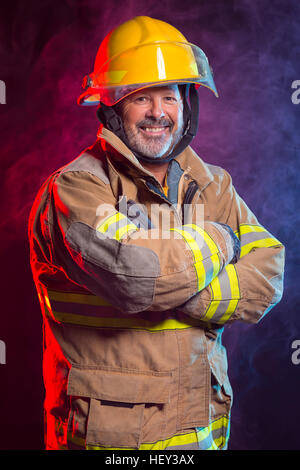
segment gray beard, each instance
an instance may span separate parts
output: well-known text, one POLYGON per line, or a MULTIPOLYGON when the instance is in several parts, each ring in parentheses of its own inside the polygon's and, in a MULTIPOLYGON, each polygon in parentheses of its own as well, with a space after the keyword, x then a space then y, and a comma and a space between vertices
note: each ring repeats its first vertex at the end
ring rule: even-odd
POLYGON ((147 138, 142 135, 138 129, 134 130, 130 128, 124 123, 124 131, 127 138, 128 144, 130 149, 134 152, 146 157, 151 158, 154 160, 158 160, 166 157, 170 154, 181 139, 183 134, 183 122, 181 122, 175 134, 170 135, 166 137, 165 136, 159 137, 147 138))

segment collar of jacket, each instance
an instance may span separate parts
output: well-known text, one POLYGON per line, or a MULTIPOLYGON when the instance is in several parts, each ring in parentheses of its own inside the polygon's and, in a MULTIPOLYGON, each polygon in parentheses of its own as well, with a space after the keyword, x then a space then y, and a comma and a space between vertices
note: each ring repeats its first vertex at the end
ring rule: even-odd
MULTIPOLYGON (((104 127, 102 125, 96 137, 102 140, 102 147, 112 158, 117 160, 122 163, 125 157, 127 161, 126 166, 128 173, 135 177, 147 179, 154 177, 152 173, 145 169, 127 146, 115 134, 104 127)), ((175 158, 184 172, 190 180, 194 180, 197 182, 198 186, 201 191, 214 179, 213 175, 208 165, 196 154, 192 148, 188 146, 186 149, 175 158)))

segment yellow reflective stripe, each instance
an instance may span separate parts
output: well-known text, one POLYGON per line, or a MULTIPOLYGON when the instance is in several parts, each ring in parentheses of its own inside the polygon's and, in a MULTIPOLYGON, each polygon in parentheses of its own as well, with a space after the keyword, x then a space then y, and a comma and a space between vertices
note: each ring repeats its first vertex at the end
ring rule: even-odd
POLYGON ((208 307, 208 308, 203 318, 206 322, 212 318, 216 311, 222 299, 221 287, 220 284, 219 277, 217 277, 211 282, 210 286, 211 296, 212 300, 208 307))
POLYGON ((84 326, 107 328, 138 329, 152 331, 172 330, 179 329, 185 329, 197 326, 197 322, 189 319, 189 323, 184 323, 174 319, 168 319, 158 323, 153 323, 150 321, 139 318, 106 317, 95 317, 69 313, 59 312, 51 310, 45 313, 59 322, 74 324, 84 326))
POLYGON ((198 436, 198 440, 202 440, 201 441, 205 439, 209 436, 210 432, 210 426, 208 426, 203 428, 197 432, 198 436))
POLYGON ((115 214, 109 217, 101 224, 97 227, 97 231, 103 233, 107 233, 112 225, 116 224, 116 228, 114 232, 114 228, 113 226, 112 231, 110 234, 111 238, 118 240, 121 240, 125 234, 129 233, 128 232, 137 230, 138 228, 137 226, 129 221, 125 215, 119 212, 116 212, 115 214), (117 223, 123 220, 128 220, 128 224, 122 227, 120 227, 117 223))
POLYGON ((233 264, 228 264, 225 269, 227 272, 229 279, 230 283, 231 295, 231 299, 227 308, 225 312, 222 317, 218 320, 218 323, 223 324, 229 319, 236 309, 237 306, 240 298, 240 295, 239 284, 236 270, 233 264))
POLYGON ((197 435, 199 443, 199 448, 204 450, 218 450, 222 448, 226 443, 226 438, 228 434, 229 418, 225 415, 210 423, 207 427, 201 428, 197 428, 197 435), (218 431, 216 430, 222 429, 222 435, 218 437, 214 438, 213 431, 218 431), (211 443, 209 447, 204 447, 204 445, 208 445, 210 442, 209 438, 211 438, 211 443))
POLYGON ((160 442, 163 444, 163 448, 173 446, 177 446, 191 444, 197 442, 198 442, 196 431, 191 433, 174 436, 166 440, 160 442))
POLYGON ((218 450, 224 446, 226 440, 224 436, 221 436, 217 438, 214 441, 214 443, 217 449, 218 450))
MULTIPOLYGON (((136 315, 127 317, 120 312, 119 316, 116 316, 116 308, 109 317, 106 309, 104 316, 101 316, 101 309, 98 316, 84 315, 79 313, 56 311, 54 304, 52 308, 49 298, 53 301, 55 301, 74 305, 74 309, 76 309, 76 304, 99 307, 114 307, 109 303, 103 299, 93 295, 54 291, 49 290, 48 295, 44 293, 45 304, 44 302, 46 315, 58 321, 73 324, 85 326, 109 328, 122 328, 141 329, 151 331, 155 331, 181 329, 191 328, 199 325, 199 320, 184 316, 184 318, 188 319, 188 323, 175 318, 166 318, 162 315, 163 320, 157 319, 147 320, 136 315)), ((60 307, 63 309, 63 305, 60 307)))
POLYGON ((218 301, 222 300, 222 295, 220 283, 219 277, 217 277, 211 282, 211 286, 213 293, 213 299, 218 301))
POLYGON ((200 262, 194 264, 197 276, 197 290, 200 291, 204 289, 206 285, 206 272, 204 268, 203 264, 200 260, 200 262))
POLYGON ((231 298, 234 299, 239 299, 240 297, 240 293, 238 279, 236 270, 234 265, 232 264, 228 264, 225 268, 226 271, 228 275, 230 282, 231 294, 231 298))
POLYGON ((211 283, 210 286, 211 296, 212 300, 209 305, 207 310, 204 315, 203 320, 207 321, 211 319, 215 313, 220 303, 220 300, 222 300, 221 289, 219 279, 217 276, 211 283))
MULTIPOLYGON (((199 292, 206 287, 206 272, 203 263, 203 255, 201 250, 197 242, 191 233, 183 229, 174 228, 170 230, 175 231, 181 235, 188 245, 192 252, 195 261, 194 265, 197 277, 197 288, 199 292)), ((218 274, 220 267, 220 262, 218 254, 219 250, 217 246, 212 239, 204 230, 197 226, 193 224, 188 224, 185 226, 191 228, 199 233, 206 243, 211 253, 210 259, 212 263, 213 268, 213 272, 212 276, 213 278, 218 274)))
POLYGON ((187 227, 191 227, 191 228, 199 233, 203 238, 207 244, 210 250, 212 255, 218 253, 219 251, 218 247, 214 241, 207 232, 206 232, 200 227, 194 224, 186 224, 187 227))
MULTIPOLYGON (((206 278, 207 272, 206 272, 204 267, 203 262, 198 262, 200 263, 195 264, 195 266, 198 278, 198 291, 202 290, 206 287, 208 282, 206 278)), ((212 278, 216 278, 220 268, 220 263, 218 254, 211 256, 211 261, 213 265, 213 271, 212 278)))
POLYGON ((239 230, 235 231, 236 236, 237 235, 241 234, 242 235, 252 232, 267 232, 267 231, 264 227, 256 225, 251 225, 243 224, 239 226, 239 230))
POLYGON ((241 253, 240 258, 246 255, 254 248, 272 247, 273 246, 282 245, 282 243, 270 234, 263 226, 257 225, 245 224, 241 224, 239 228, 235 233, 241 241, 241 253), (248 243, 245 243, 245 239, 243 242, 243 236, 253 233, 253 241, 249 241, 248 243), (266 234, 266 238, 259 238, 255 240, 255 233, 259 234, 264 233, 266 234))
POLYGON ((229 301, 227 308, 222 317, 216 320, 216 323, 221 324, 225 323, 229 319, 236 309, 240 298, 239 284, 236 270, 233 264, 229 264, 224 268, 228 276, 230 285, 230 298, 223 299, 222 294, 222 290, 220 282, 221 277, 219 276, 212 281, 210 285, 211 297, 212 299, 203 317, 203 320, 207 321, 211 320, 220 305, 221 301, 229 301))
MULTIPOLYGON (((201 235, 208 246, 211 252, 211 260, 213 264, 213 273, 212 277, 215 278, 218 273, 220 269, 220 260, 218 255, 219 251, 218 247, 208 233, 207 233, 200 227, 194 224, 186 224, 187 227, 190 227, 201 235)), ((205 283, 204 285, 198 290, 202 290, 205 286, 205 283)))
POLYGON ((217 323, 220 324, 224 324, 232 315, 236 309, 237 305, 238 305, 239 299, 234 299, 230 301, 227 309, 223 316, 221 318, 217 323))
POLYGON ((247 254, 254 248, 259 248, 276 246, 281 244, 279 241, 274 238, 267 238, 265 239, 257 240, 242 246, 241 251, 241 257, 245 256, 247 254))
POLYGON ((48 290, 48 295, 51 300, 65 302, 70 303, 74 303, 90 305, 101 306, 111 306, 111 304, 103 299, 99 297, 93 295, 85 294, 81 294, 66 292, 48 290))
POLYGON ((219 255, 217 254, 215 254, 211 256, 211 260, 213 264, 213 278, 215 278, 219 272, 220 270, 220 262, 219 255))
POLYGON ((212 430, 216 430, 220 428, 224 427, 224 419, 226 422, 226 417, 223 416, 212 422, 206 427, 203 428, 197 432, 198 436, 198 439, 200 436, 201 440, 202 440, 206 439, 212 431, 212 430))
POLYGON ((186 242, 191 250, 195 261, 194 266, 196 272, 197 280, 197 290, 200 291, 205 287, 206 275, 202 261, 203 257, 202 253, 196 241, 190 233, 181 229, 175 228, 171 230, 176 232, 180 234, 186 242))
POLYGON ((134 224, 129 224, 117 230, 113 238, 117 240, 118 240, 122 239, 124 235, 125 235, 129 232, 133 230, 135 231, 137 230, 137 226, 134 224))
POLYGON ((194 257, 195 263, 196 264, 203 260, 202 252, 201 251, 196 241, 190 233, 182 229, 175 228, 170 230, 180 233, 190 248, 192 252, 194 257))
POLYGON ((219 449, 216 444, 214 440, 212 443, 212 445, 206 450, 219 450, 219 449))
POLYGON ((218 301, 216 301, 212 300, 209 305, 207 310, 203 318, 204 321, 207 321, 211 319, 214 315, 220 303, 219 299, 218 301))
POLYGON ((108 230, 109 226, 127 217, 123 214, 119 212, 116 212, 115 214, 109 217, 101 224, 97 227, 97 231, 104 233, 108 230))

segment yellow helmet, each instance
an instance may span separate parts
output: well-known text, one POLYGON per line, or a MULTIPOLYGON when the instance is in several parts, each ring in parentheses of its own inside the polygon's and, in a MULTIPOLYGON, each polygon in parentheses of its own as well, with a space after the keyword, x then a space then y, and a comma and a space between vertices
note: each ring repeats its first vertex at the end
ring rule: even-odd
POLYGON ((151 86, 174 83, 179 83, 201 85, 209 88, 218 96, 207 57, 199 47, 189 43, 186 39, 176 28, 165 22, 145 16, 138 16, 118 26, 108 34, 100 45, 96 58, 93 72, 85 77, 83 83, 84 93, 78 98, 78 103, 82 105, 97 105, 101 102, 108 106, 112 106, 128 95, 140 89, 151 86))

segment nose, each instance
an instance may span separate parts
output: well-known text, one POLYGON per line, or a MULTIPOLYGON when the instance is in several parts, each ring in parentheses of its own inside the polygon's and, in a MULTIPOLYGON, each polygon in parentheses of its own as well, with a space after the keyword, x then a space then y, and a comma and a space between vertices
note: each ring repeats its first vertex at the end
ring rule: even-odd
POLYGON ((160 98, 161 97, 153 97, 150 103, 149 108, 147 111, 146 116, 149 117, 154 117, 155 119, 159 119, 165 116, 165 112, 163 108, 162 101, 160 98))

